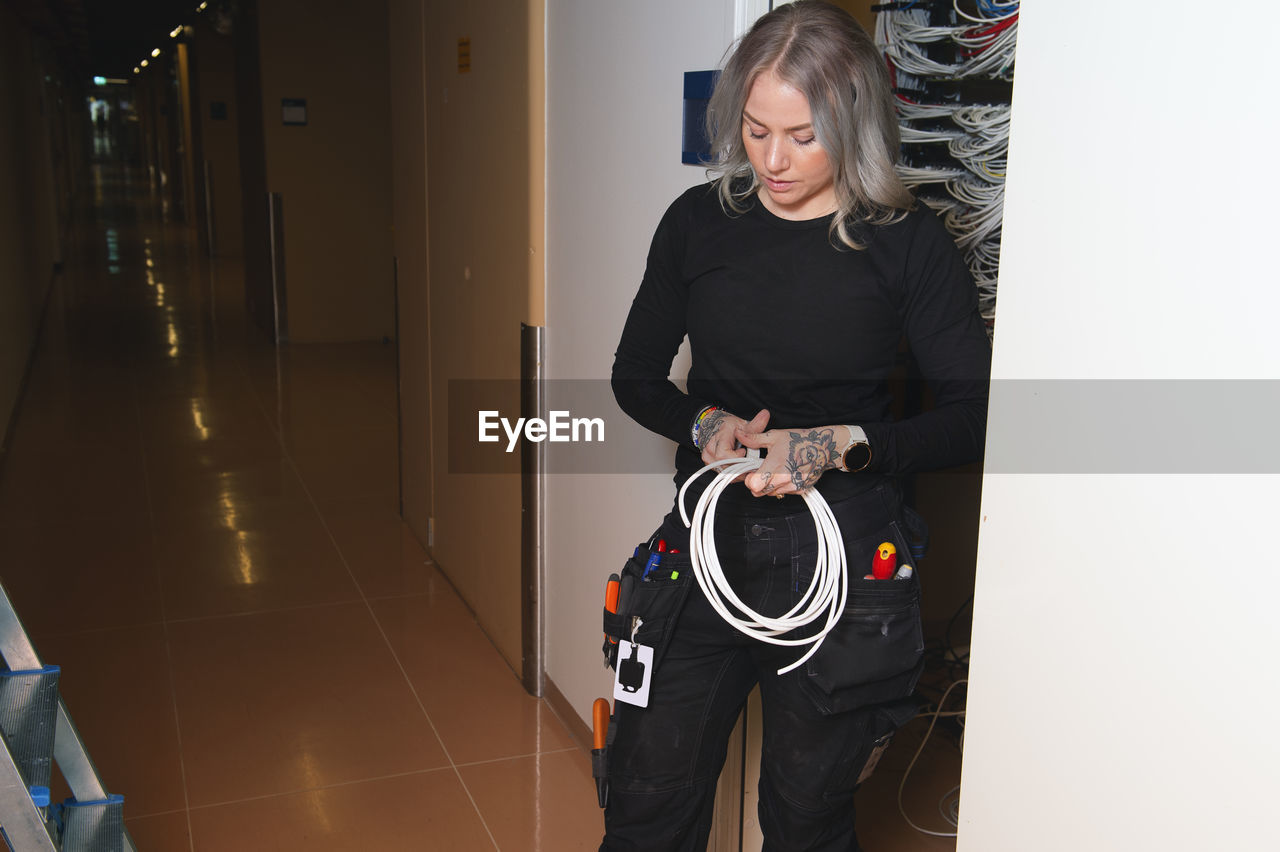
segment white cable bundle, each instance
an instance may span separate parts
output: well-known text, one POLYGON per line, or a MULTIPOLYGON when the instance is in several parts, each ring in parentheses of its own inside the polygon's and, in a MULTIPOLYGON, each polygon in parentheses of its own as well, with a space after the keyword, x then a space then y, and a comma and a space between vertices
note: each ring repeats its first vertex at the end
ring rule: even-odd
POLYGON ((932 183, 944 183, 965 177, 968 173, 962 168, 913 167, 904 164, 898 166, 897 171, 899 176, 908 187, 915 187, 932 183))
POLYGON ((758 468, 762 464, 757 450, 746 458, 722 460, 709 464, 691 476, 681 488, 678 499, 682 520, 690 529, 690 557, 694 574, 708 601, 727 623, 743 633, 764 642, 785 646, 812 645, 798 660, 778 670, 780 676, 801 665, 815 653, 827 634, 837 623, 845 607, 848 591, 847 563, 839 527, 825 499, 813 488, 801 493, 813 516, 818 532, 818 550, 813 579, 799 602, 781 616, 771 617, 754 611, 739 598, 724 575, 717 557, 714 534, 715 510, 721 493, 738 478, 758 468), (720 471, 699 499, 691 520, 685 508, 685 494, 693 480, 714 469, 720 471), (783 639, 776 637, 816 622, 826 612, 826 622, 818 633, 803 638, 783 639), (729 603, 745 616, 740 618, 730 610, 729 603))

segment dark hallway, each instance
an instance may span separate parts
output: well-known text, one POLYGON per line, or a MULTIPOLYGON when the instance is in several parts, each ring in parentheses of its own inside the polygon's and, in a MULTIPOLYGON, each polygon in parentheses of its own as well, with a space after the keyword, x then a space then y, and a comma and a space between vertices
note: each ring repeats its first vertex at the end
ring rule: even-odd
POLYGON ((142 173, 101 161, 92 167, 90 190, 72 225, 64 270, 54 284, 36 355, 0 476, 0 574, 44 661, 62 666, 63 696, 110 791, 124 794, 128 827, 139 850, 590 849, 598 842, 600 824, 587 759, 543 702, 529 696, 397 515, 395 348, 380 344, 292 346, 277 351, 243 322, 243 285, 233 264, 202 257, 188 228, 163 222, 142 173))

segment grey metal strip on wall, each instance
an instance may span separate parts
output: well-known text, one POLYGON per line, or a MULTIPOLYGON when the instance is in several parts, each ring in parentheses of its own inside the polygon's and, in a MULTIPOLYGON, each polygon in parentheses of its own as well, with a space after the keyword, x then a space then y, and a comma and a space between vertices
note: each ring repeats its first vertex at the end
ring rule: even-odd
MULTIPOLYGON (((521 495, 522 511, 521 534, 522 682, 530 694, 541 697, 544 691, 544 666, 543 653, 544 635, 542 586, 543 582, 543 524, 545 452, 545 443, 523 441, 521 455, 521 495)), ((545 328, 521 323, 521 417, 545 417, 545 389, 544 384, 545 328)))
POLYGON ((282 194, 273 192, 268 194, 269 204, 268 208, 269 224, 275 343, 280 344, 288 341, 287 298, 285 267, 283 209, 282 194))

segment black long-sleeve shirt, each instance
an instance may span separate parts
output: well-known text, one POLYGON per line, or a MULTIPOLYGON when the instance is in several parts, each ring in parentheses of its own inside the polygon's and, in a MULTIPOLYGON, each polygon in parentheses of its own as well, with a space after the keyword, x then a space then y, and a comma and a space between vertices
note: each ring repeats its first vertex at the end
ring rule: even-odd
POLYGON ((643 279, 626 322, 613 367, 613 388, 620 407, 642 425, 676 442, 676 484, 703 466, 689 431, 694 417, 709 404, 748 420, 767 407, 770 429, 855 424, 863 427, 873 452, 870 467, 860 475, 828 471, 816 486, 829 501, 859 492, 885 476, 965 463, 980 456, 985 428, 990 348, 970 275, 954 243, 935 215, 921 204, 895 224, 860 229, 864 250, 836 249, 827 233, 831 216, 802 221, 779 219, 757 201, 743 215, 723 211, 713 183, 688 189, 669 207, 654 235, 643 279), (934 393, 934 407, 917 416, 893 422, 887 380, 903 335, 934 393), (674 355, 687 333, 693 354, 685 394, 667 379, 674 355))

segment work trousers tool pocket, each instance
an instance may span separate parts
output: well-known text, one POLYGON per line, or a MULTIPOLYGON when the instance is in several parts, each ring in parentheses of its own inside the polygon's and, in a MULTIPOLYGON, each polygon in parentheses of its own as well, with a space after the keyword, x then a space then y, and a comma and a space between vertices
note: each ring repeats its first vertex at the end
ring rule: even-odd
POLYGON ((826 636, 820 648, 802 669, 801 686, 823 713, 839 713, 907 698, 913 691, 923 668, 923 641, 918 574, 913 570, 907 579, 862 579, 881 545, 887 542, 895 545, 899 567, 916 564, 908 538, 896 521, 886 527, 846 545, 849 569, 849 590, 846 606, 835 628, 826 636))
POLYGON ((623 640, 652 648, 654 652, 653 667, 656 672, 671 640, 675 624, 688 596, 692 583, 692 567, 689 554, 660 552, 646 544, 637 547, 622 569, 616 611, 605 608, 603 613, 604 649, 607 666, 616 669, 619 641, 623 640))

